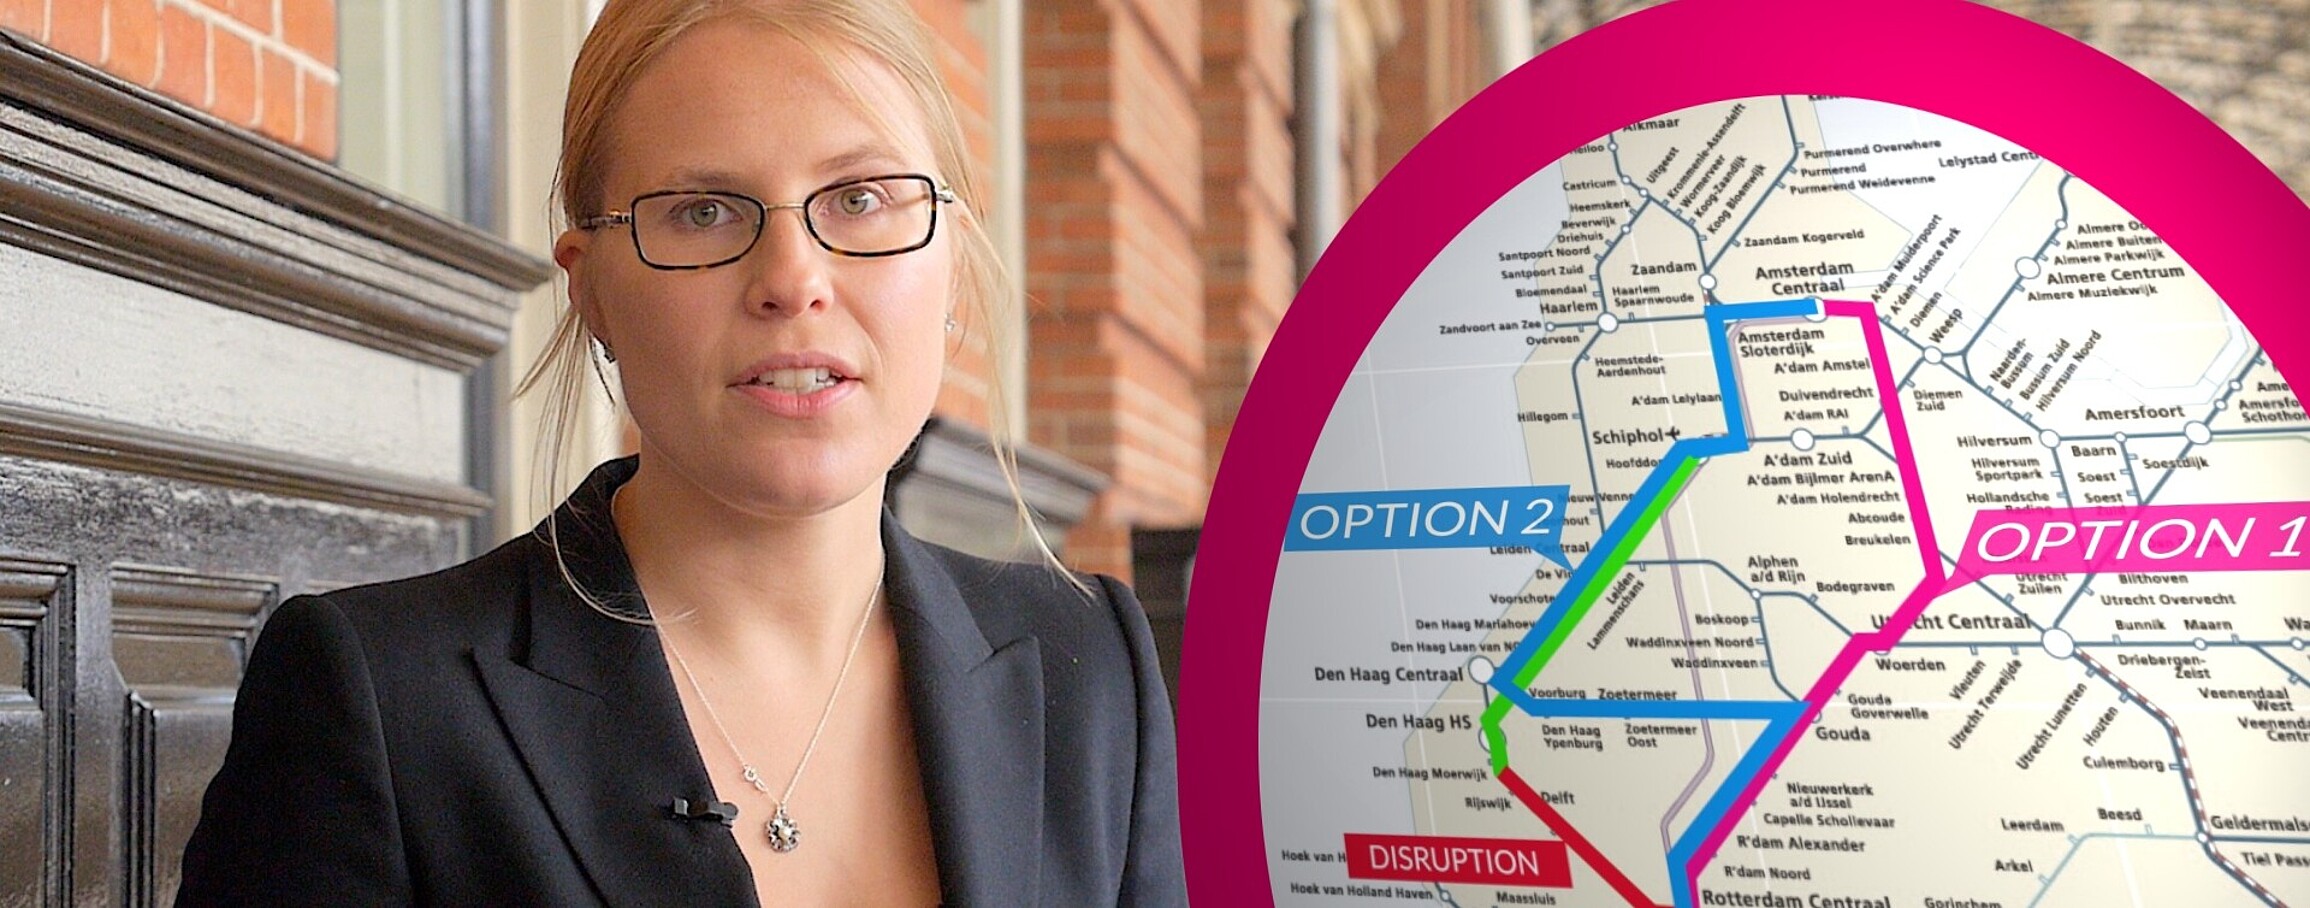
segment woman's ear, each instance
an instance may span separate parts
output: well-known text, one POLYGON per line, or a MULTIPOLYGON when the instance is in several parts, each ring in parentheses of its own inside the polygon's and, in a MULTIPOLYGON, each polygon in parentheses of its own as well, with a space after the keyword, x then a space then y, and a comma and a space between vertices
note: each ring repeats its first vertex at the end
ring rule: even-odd
POLYGON ((553 250, 553 259, 567 276, 567 291, 572 307, 591 336, 607 345, 610 341, 606 333, 607 328, 587 279, 584 264, 593 234, 588 231, 573 229, 564 232, 557 238, 553 250))

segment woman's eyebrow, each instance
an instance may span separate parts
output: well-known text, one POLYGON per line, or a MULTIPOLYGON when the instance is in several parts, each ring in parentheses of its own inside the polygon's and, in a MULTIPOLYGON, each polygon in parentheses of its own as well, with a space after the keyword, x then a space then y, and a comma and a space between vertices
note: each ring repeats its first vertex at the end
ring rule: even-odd
POLYGON ((745 179, 736 171, 709 167, 681 167, 665 175, 663 188, 690 189, 731 189, 744 185, 745 179))
POLYGON ((902 166, 905 159, 894 147, 881 144, 866 144, 828 158, 820 162, 818 169, 822 174, 848 170, 867 163, 897 167, 902 166))
MULTIPOLYGON (((666 173, 657 189, 734 190, 752 183, 749 177, 736 170, 710 166, 682 166, 666 173)), ((903 169, 906 158, 892 146, 871 142, 826 158, 816 166, 820 174, 832 176, 868 164, 891 169, 903 169)))

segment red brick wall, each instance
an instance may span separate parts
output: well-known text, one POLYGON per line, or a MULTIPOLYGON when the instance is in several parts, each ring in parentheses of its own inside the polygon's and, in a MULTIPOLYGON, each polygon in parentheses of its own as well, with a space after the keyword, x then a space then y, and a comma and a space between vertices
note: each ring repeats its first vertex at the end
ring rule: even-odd
POLYGON ((1374 139, 1372 180, 1381 179, 1438 123, 1489 83, 1485 65, 1487 51, 1480 25, 1482 11, 1474 0, 1427 0, 1402 6, 1403 31, 1394 44, 1382 51, 1377 64, 1381 117, 1374 139))
POLYGON ((1204 225, 1201 126, 1197 105, 1202 66, 1200 6, 1178 0, 1054 0, 1030 5, 1025 21, 1029 294, 1032 308, 1029 353, 1031 440, 1108 474, 1114 482, 1068 541, 1068 560, 1080 567, 1130 575, 1129 530, 1135 526, 1188 526, 1200 521, 1207 490, 1204 412, 1199 393, 1205 366, 1205 275, 1197 238, 1204 225))
POLYGON ((1202 395, 1206 426, 1205 455, 1207 474, 1215 473, 1251 376, 1296 288, 1296 260, 1291 231, 1294 223, 1294 152, 1289 120, 1292 109, 1292 8, 1286 0, 1206 0, 1204 7, 1204 70, 1201 103, 1205 171, 1203 183, 1207 220, 1201 248, 1206 284, 1205 312, 1207 369, 1202 395))
MULTIPOLYGON (((982 180, 979 189, 993 205, 990 165, 993 151, 992 100, 988 74, 987 48, 970 26, 966 0, 912 0, 916 10, 942 41, 938 51, 942 74, 956 100, 957 113, 982 180)), ((970 311, 958 311, 957 318, 962 324, 953 337, 953 356, 934 411, 939 415, 983 428, 990 427, 991 405, 990 387, 995 370, 990 326, 978 324, 970 311)), ((1008 217, 1013 213, 986 211, 985 216, 1008 217)), ((1010 388, 1009 395, 1025 394, 1025 389, 1010 388)))
POLYGON ((336 14, 334 0, 0 0, 0 26, 242 127, 246 127, 324 159, 334 160, 337 150, 336 14))
MULTIPOLYGON (((1026 259, 1029 440, 1108 474, 1113 483, 1068 540, 1068 560, 1077 566, 1130 576, 1129 530, 1196 525, 1248 381, 1296 287, 1291 113, 1292 19, 1298 5, 1288 0, 1036 0, 1025 11, 1026 259)), ((1422 133, 1481 86, 1481 42, 1474 0, 1431 0, 1388 5, 1396 41, 1369 49, 1361 91, 1369 118, 1340 150, 1363 179, 1349 181, 1350 204, 1422 133)), ((975 144, 990 138, 985 50, 967 28, 964 0, 914 0, 949 44, 946 61, 975 144)), ((963 419, 984 411, 975 384, 953 379, 940 410, 963 419)))

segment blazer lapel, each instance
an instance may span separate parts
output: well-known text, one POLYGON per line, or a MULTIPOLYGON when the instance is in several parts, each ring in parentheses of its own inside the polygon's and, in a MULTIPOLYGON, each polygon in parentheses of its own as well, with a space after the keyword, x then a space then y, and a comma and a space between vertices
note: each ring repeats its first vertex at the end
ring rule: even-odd
POLYGON ((956 583, 933 552, 906 532, 885 512, 886 596, 900 645, 944 898, 951 906, 1027 906, 1037 903, 1043 800, 1044 708, 1039 648, 1033 636, 991 641, 982 631, 956 583))
MULTIPOLYGON (((489 696, 565 839, 606 903, 613 905, 756 906, 751 873, 730 832, 712 819, 677 819, 672 810, 673 799, 712 802, 714 789, 693 740, 653 628, 619 621, 599 613, 572 594, 549 550, 542 548, 531 574, 527 648, 513 658, 477 652, 475 659, 489 696)), ((555 526, 570 574, 608 606, 638 609, 640 595, 608 517, 607 492, 626 477, 612 473, 623 461, 604 466, 557 514, 555 526)), ((739 818, 740 829, 764 822, 749 810, 739 818)))
MULTIPOLYGON (((475 660, 489 695, 567 841, 607 903, 755 906, 751 873, 730 832, 711 820, 677 820, 670 809, 673 798, 710 799, 713 792, 653 629, 605 617, 573 594, 544 547, 531 576, 529 639, 516 658, 476 653, 475 660)), ((1033 636, 989 640, 939 557, 885 514, 886 598, 898 639, 944 900, 953 907, 1036 905, 1042 851, 1044 708, 1040 650, 1033 636)), ((632 459, 605 463, 557 513, 555 520, 569 574, 608 608, 644 615, 638 588, 608 515, 608 494, 633 473, 632 459)), ((755 828, 767 817, 740 816, 739 831, 755 828)))

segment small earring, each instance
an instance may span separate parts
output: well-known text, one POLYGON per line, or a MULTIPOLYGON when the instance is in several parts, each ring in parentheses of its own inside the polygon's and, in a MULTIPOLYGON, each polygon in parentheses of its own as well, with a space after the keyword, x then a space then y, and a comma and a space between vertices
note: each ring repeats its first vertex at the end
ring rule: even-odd
POLYGON ((957 320, 950 316, 945 319, 944 326, 946 332, 950 334, 957 330, 958 326, 957 320))

